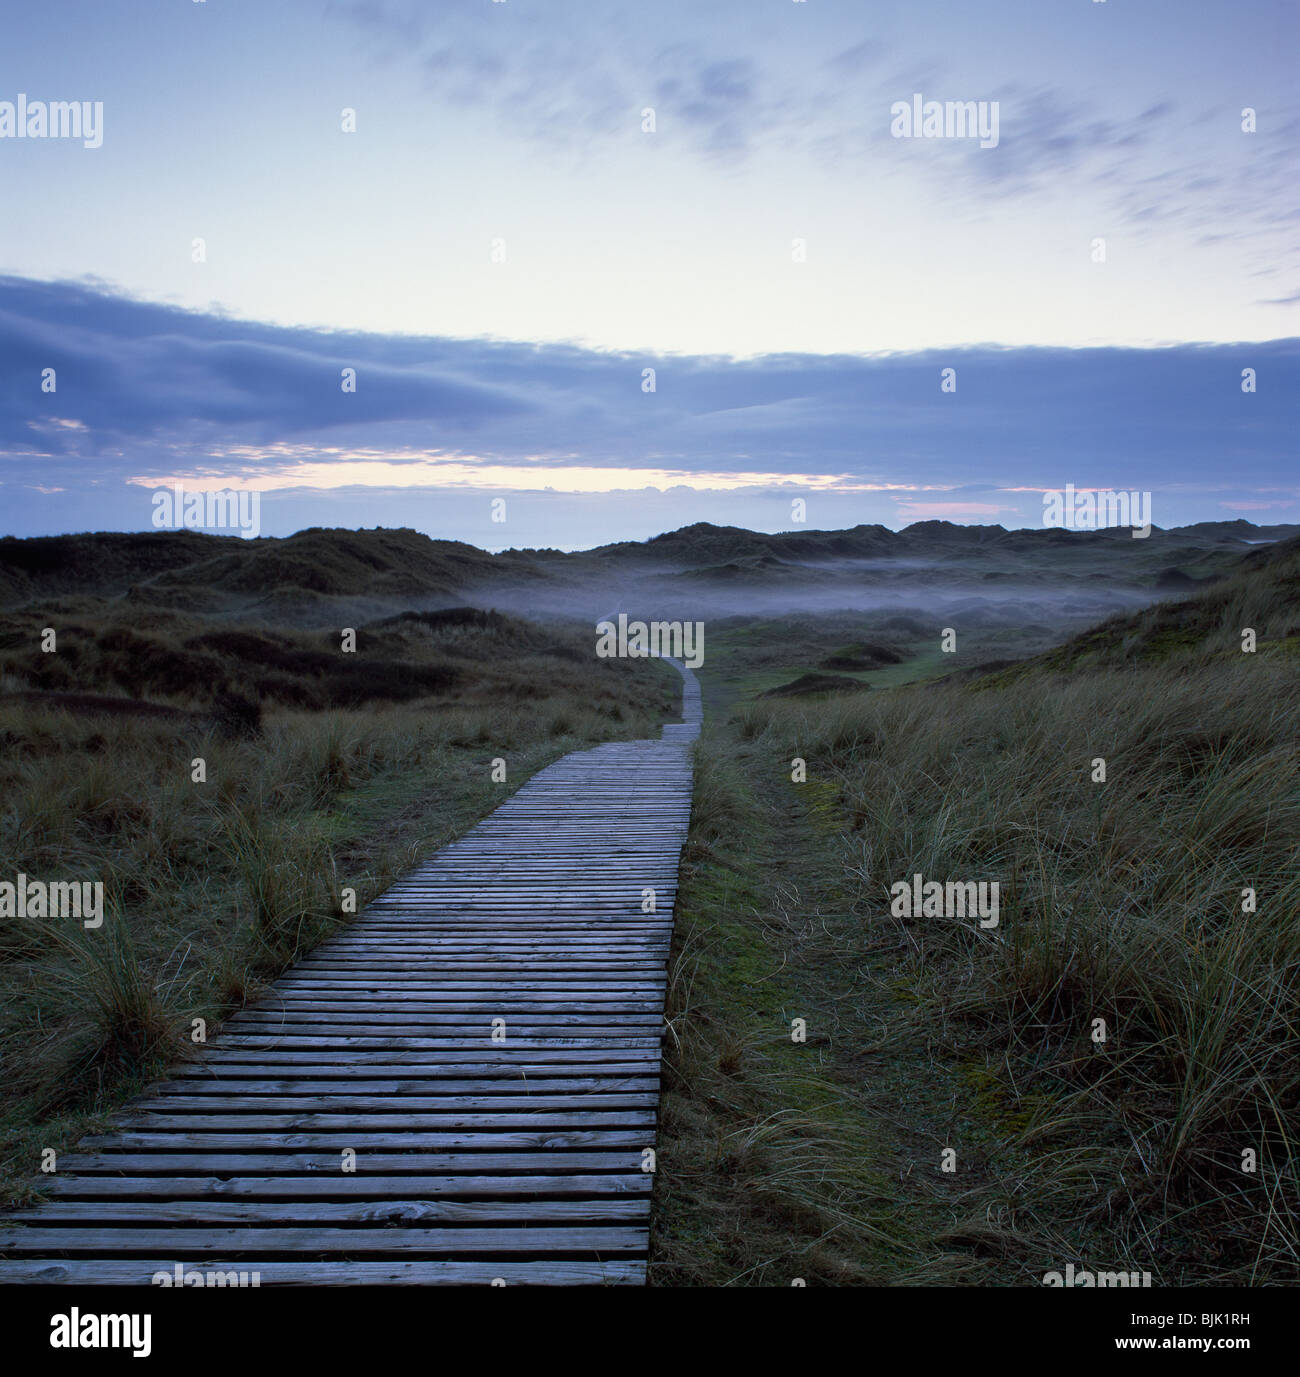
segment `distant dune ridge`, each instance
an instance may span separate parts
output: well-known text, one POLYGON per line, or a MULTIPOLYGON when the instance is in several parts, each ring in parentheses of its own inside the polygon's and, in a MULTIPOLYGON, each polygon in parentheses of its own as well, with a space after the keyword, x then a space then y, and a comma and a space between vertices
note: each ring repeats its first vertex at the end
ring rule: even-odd
POLYGON ((528 612, 599 616, 610 591, 634 591, 660 609, 696 607, 714 614, 756 611, 755 599, 775 599, 770 609, 906 602, 915 591, 995 594, 1050 575, 1054 588, 1089 599, 1091 612, 1138 603, 1224 573, 1251 544, 1297 536, 1300 526, 1259 527, 1240 520, 1154 530, 1148 540, 1133 541, 1126 530, 1079 532, 920 522, 896 532, 877 525, 768 534, 700 522, 643 542, 624 542, 576 553, 531 549, 495 553, 406 529, 307 529, 289 537, 248 540, 190 532, 107 533, 0 539, 0 608, 13 610, 37 600, 104 597, 202 615, 231 614, 302 626, 335 624, 341 610, 360 617, 408 607, 447 607, 469 602, 528 612))

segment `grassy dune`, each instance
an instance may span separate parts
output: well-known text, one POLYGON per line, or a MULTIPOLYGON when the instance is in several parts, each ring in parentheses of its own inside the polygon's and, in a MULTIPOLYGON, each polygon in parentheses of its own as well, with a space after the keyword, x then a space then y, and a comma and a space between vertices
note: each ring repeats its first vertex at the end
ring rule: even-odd
POLYGON ((970 1281, 1032 1284, 1068 1263, 1149 1271, 1156 1283, 1290 1282, 1300 1278, 1300 905, 1299 562, 1294 548, 1274 550, 1195 598, 1122 618, 1018 667, 968 681, 797 702, 766 700, 741 708, 705 754, 674 982, 680 1000, 658 1222, 656 1275, 662 1280, 970 1281), (999 881, 1002 911, 995 930, 963 918, 891 917, 889 886, 918 872, 937 881, 999 881), (795 1016, 808 1020, 807 1043, 790 1041, 795 1016), (807 783, 790 782, 793 758, 807 760, 807 783), (1241 628, 1256 629, 1259 649, 1243 654, 1241 628), (755 840, 744 849, 727 841, 733 825, 755 840), (956 1150, 956 1172, 940 1171, 943 1148, 956 1150), (1092 782, 1095 758, 1106 759, 1106 782, 1092 782))
POLYGON ((189 1043, 196 1017, 215 1025, 348 916, 347 889, 359 908, 418 859, 465 830, 546 763, 585 744, 648 734, 676 710, 676 675, 655 662, 595 660, 587 633, 467 610, 395 616, 359 630, 356 654, 342 654, 338 636, 220 623, 164 614, 138 620, 124 613, 83 618, 13 613, 0 624, 0 878, 104 881, 104 927, 86 931, 77 920, 0 918, 0 1191, 21 1195, 44 1147, 64 1148, 189 1043), (55 654, 39 652, 39 628, 52 622, 60 633, 55 654), (506 761, 506 782, 491 779, 496 758, 506 761), (204 761, 206 782, 193 781, 197 759, 204 761))

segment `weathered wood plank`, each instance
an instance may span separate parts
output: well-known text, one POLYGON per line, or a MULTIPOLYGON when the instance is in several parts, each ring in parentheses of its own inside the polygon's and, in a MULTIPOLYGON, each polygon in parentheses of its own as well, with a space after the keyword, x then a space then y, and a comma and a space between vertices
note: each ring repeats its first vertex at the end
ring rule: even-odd
MULTIPOLYGON (((653 1113, 659 1099, 656 1092, 616 1094, 591 1093, 571 1096, 519 1095, 430 1097, 333 1093, 327 1101, 332 1115, 367 1116, 352 1122, 373 1125, 372 1113, 411 1114, 485 1112, 497 1113, 562 1112, 577 1111, 608 1111, 636 1109, 653 1113)), ((239 1096, 192 1095, 155 1095, 132 1102, 137 1113, 114 1123, 135 1122, 147 1114, 155 1122, 160 1116, 191 1115, 186 1121, 192 1123, 194 1114, 225 1113, 260 1116, 265 1113, 292 1113, 302 1110, 304 1099, 314 1106, 320 1103, 318 1096, 239 1096)))
MULTIPOLYGON (((344 1286, 369 1285, 484 1285, 499 1284, 531 1286, 584 1285, 644 1285, 646 1268, 644 1261, 575 1261, 549 1258, 541 1262, 479 1261, 352 1261, 256 1262, 259 1285, 344 1286)), ((175 1258, 163 1260, 114 1261, 101 1259, 0 1261, 0 1284, 151 1285, 158 1274, 174 1278, 175 1258)), ((250 1264, 208 1259, 184 1268, 185 1273, 198 1271, 214 1285, 238 1285, 241 1274, 247 1283, 250 1264)))
POLYGON ((505 1085, 522 1090, 540 1078, 563 1078, 569 1071, 584 1077, 607 1077, 620 1082, 628 1076, 660 1078, 659 1058, 646 1056, 643 1060, 614 1062, 599 1058, 539 1064, 523 1061, 493 1064, 490 1070, 480 1072, 477 1063, 457 1060, 434 1062, 405 1058, 402 1054, 335 1052, 321 1058, 304 1058, 304 1054, 274 1054, 291 1060, 274 1060, 271 1054, 251 1052, 246 1060, 213 1059, 190 1075, 176 1066, 168 1073, 175 1079, 227 1086, 236 1093, 244 1080, 298 1080, 304 1083, 328 1080, 404 1080, 423 1083, 434 1094, 440 1082, 473 1078, 482 1082, 485 1093, 495 1093, 505 1085))
POLYGON ((11 1225, 5 1222, 0 1223, 0 1252, 18 1254, 77 1252, 145 1253, 178 1256, 204 1256, 215 1253, 333 1253, 338 1255, 419 1253, 431 1256, 520 1253, 536 1257, 549 1253, 622 1255, 647 1252, 648 1231, 642 1227, 580 1226, 382 1228, 294 1227, 281 1226, 233 1228, 202 1226, 169 1229, 131 1226, 99 1227, 11 1225))
POLYGON ((465 1112, 456 1108, 428 1111, 386 1109, 367 1113, 263 1113, 254 1108, 248 1112, 179 1112, 147 1111, 122 1114, 113 1120, 120 1132, 135 1130, 195 1132, 204 1131, 345 1132, 363 1128, 369 1135, 383 1131, 405 1133, 431 1129, 443 1131, 459 1128, 492 1131, 517 1128, 626 1127, 654 1124, 654 1109, 631 1108, 600 1111, 576 1110, 566 1107, 548 1110, 465 1112))
POLYGON ((161 1081, 150 1087, 150 1096, 163 1102, 173 1096, 207 1096, 217 1100, 236 1095, 243 1102, 260 1103, 259 1096, 308 1097, 323 1095, 350 1097, 361 1095, 390 1096, 399 1104, 406 1104, 406 1096, 456 1098, 464 1095, 491 1105, 506 1097, 530 1098, 547 1095, 651 1095, 658 1101, 658 1077, 654 1075, 576 1075, 532 1080, 517 1077, 479 1078, 472 1080, 347 1080, 237 1080, 228 1076, 215 1080, 199 1080, 161 1081))
POLYGON ((653 1128, 623 1130, 610 1128, 575 1129, 541 1128, 529 1132, 522 1129, 400 1132, 375 1133, 357 1130, 354 1122, 352 1131, 271 1132, 167 1131, 126 1130, 118 1133, 87 1135, 81 1142, 91 1146, 142 1149, 175 1150, 179 1148, 214 1150, 331 1148, 340 1153, 348 1149, 415 1150, 534 1148, 548 1149, 568 1146, 653 1147, 653 1128))
POLYGON ((567 1171, 554 1175, 519 1176, 501 1172, 490 1175, 403 1175, 377 1176, 358 1170, 343 1184, 336 1174, 309 1176, 134 1176, 129 1178, 90 1175, 52 1176, 43 1186, 50 1200, 68 1200, 111 1203, 157 1198, 186 1202, 215 1198, 293 1201, 383 1200, 388 1199, 433 1201, 460 1198, 487 1198, 492 1200, 578 1198, 648 1194, 653 1186, 650 1172, 585 1174, 567 1171))
MULTIPOLYGON (((408 1151, 388 1153, 370 1151, 357 1154, 355 1175, 479 1173, 521 1174, 597 1172, 630 1173, 640 1170, 643 1159, 640 1149, 583 1150, 559 1147, 543 1149, 465 1152, 408 1151)), ((172 1150, 151 1152, 117 1151, 107 1148, 92 1156, 72 1153, 61 1159, 61 1172, 89 1175, 158 1174, 257 1173, 308 1174, 340 1182, 344 1176, 340 1151, 277 1152, 239 1150, 227 1153, 185 1150, 183 1145, 172 1150)), ((341 1197, 347 1189, 345 1182, 339 1188, 341 1197)))
POLYGON ((282 1225, 351 1223, 429 1225, 540 1223, 589 1223, 644 1220, 644 1201, 637 1199, 545 1200, 529 1199, 458 1201, 413 1199, 408 1196, 379 1200, 285 1202, 278 1200, 247 1201, 94 1199, 90 1201, 51 1201, 8 1217, 14 1221, 63 1226, 166 1223, 191 1224, 250 1224, 260 1228, 282 1225))

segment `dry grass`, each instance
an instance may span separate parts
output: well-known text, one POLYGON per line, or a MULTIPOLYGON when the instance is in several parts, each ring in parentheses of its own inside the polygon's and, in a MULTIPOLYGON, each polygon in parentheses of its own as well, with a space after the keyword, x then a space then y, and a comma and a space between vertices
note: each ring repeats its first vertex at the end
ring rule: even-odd
POLYGON ((1286 1283, 1300 1279, 1300 929, 1299 554, 1294 543, 1249 557, 1243 572, 1188 599, 1117 619, 1015 668, 933 686, 745 706, 703 742, 669 995, 672 1019, 652 1262, 654 1280, 700 1284, 789 1284, 794 1275, 830 1283, 1035 1285, 1065 1264, 1150 1272, 1156 1284, 1286 1283), (890 886, 919 872, 928 880, 999 883, 999 926, 981 930, 976 919, 892 916, 890 886), (789 1019, 808 1018, 808 1045, 790 1048, 789 1019), (1258 652, 1242 653, 1242 627, 1256 629, 1258 652), (793 758, 807 760, 807 782, 791 782, 793 758), (946 1147, 956 1150, 956 1171, 940 1170, 946 1147), (1091 779, 1096 757, 1106 759, 1106 782, 1091 779))
POLYGON ((1117 1257, 1135 1257, 1168 1280, 1256 1282, 1297 1276, 1300 1183, 1296 1144, 1300 1098, 1300 866, 1300 685, 1286 660, 1244 657, 1191 666, 1181 661, 1133 671, 1096 671, 1069 679, 1023 678, 1012 688, 874 694, 822 704, 815 713, 784 706, 755 709, 745 727, 757 750, 779 760, 806 756, 812 783, 832 784, 846 825, 841 845, 853 911, 897 952, 886 979, 906 989, 916 1011, 908 1036, 933 1035, 956 1056, 984 1058, 999 1097, 1023 1119, 1014 1137, 1032 1159, 1006 1178, 1008 1206, 1016 1217, 1049 1229, 1072 1217, 1103 1232, 1117 1257), (888 886, 919 872, 928 879, 1000 882, 1000 924, 989 931, 968 920, 891 916, 888 886), (1106 783, 1090 779, 1096 757, 1107 760, 1106 783), (1242 911, 1247 888, 1257 894, 1258 912, 1242 911), (1106 1020, 1105 1044, 1092 1041, 1096 1019, 1106 1020), (1256 1153, 1257 1171, 1242 1170, 1244 1151, 1256 1153))

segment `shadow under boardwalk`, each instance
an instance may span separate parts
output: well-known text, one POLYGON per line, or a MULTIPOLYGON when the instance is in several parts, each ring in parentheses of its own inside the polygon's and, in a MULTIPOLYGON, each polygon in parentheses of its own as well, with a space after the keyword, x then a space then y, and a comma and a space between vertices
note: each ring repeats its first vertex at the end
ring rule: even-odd
POLYGON ((118 1114, 114 1132, 85 1139, 43 1183, 49 1200, 0 1219, 0 1282, 150 1283, 156 1273, 259 1273, 260 1283, 644 1283, 652 1174, 642 1166, 655 1141, 666 974, 679 860, 690 816, 693 741, 701 724, 699 686, 681 664, 684 680, 683 724, 664 727, 661 739, 614 743, 570 754, 537 774, 486 819, 378 898, 348 927, 281 976, 268 999, 233 1016, 209 1046, 118 1114))

